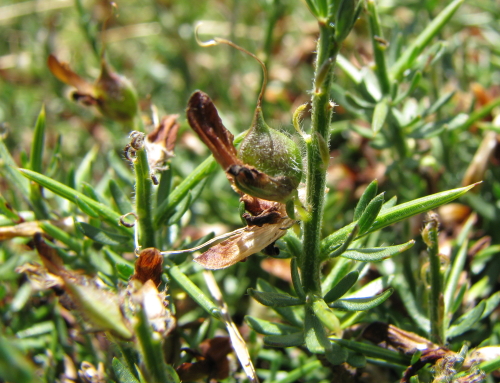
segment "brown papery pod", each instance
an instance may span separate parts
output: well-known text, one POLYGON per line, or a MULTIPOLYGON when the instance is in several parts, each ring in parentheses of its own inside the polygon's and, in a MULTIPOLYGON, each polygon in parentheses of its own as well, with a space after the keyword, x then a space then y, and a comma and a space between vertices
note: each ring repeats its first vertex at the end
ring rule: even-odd
MULTIPOLYGON (((279 215, 264 213, 264 219, 257 224, 233 231, 233 235, 226 240, 214 246, 199 256, 193 259, 207 269, 222 269, 244 260, 251 255, 263 250, 267 248, 280 238, 286 234, 287 229, 291 227, 295 222, 287 216, 285 212, 281 211, 279 215)), ((285 205, 281 205, 283 211, 285 205)))
POLYGON ((237 151, 233 144, 234 137, 224 126, 219 116, 217 109, 208 95, 200 90, 193 93, 188 102, 188 106, 186 111, 189 124, 191 127, 210 150, 217 161, 225 171, 232 165, 244 165, 237 157, 237 151))
POLYGON ((156 287, 161 283, 161 281, 163 258, 159 250, 155 248, 146 248, 140 252, 139 256, 136 260, 135 265, 135 271, 130 280, 137 280, 145 284, 148 280, 152 280, 156 287))

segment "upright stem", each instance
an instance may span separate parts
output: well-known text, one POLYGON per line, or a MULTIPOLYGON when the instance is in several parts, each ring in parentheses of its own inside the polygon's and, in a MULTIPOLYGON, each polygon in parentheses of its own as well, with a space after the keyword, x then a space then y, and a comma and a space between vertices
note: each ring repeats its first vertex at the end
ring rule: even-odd
POLYGON ((319 21, 320 35, 317 47, 317 56, 314 86, 312 93, 312 117, 311 136, 306 140, 307 158, 307 187, 306 204, 311 212, 311 218, 303 223, 303 253, 300 262, 303 286, 306 294, 311 293, 321 294, 320 273, 320 243, 321 227, 325 194, 325 182, 328 163, 328 154, 329 129, 333 107, 329 96, 332 77, 332 73, 339 47, 334 38, 334 32, 325 22, 319 21))
POLYGON ((136 178, 136 212, 138 216, 139 244, 142 248, 155 247, 152 206, 152 184, 146 151, 143 149, 137 151, 137 157, 134 163, 136 178))
POLYGON ((439 254, 437 220, 430 219, 422 233, 425 241, 428 246, 428 250, 430 267, 430 283, 429 306, 429 314, 431 327, 430 336, 431 341, 440 344, 444 344, 443 311, 444 306, 443 301, 442 287, 441 264, 439 254))

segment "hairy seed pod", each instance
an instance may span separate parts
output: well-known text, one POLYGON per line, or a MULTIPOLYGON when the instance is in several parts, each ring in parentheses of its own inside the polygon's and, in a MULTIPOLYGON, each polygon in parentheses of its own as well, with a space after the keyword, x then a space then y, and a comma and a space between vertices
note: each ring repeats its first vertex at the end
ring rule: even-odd
POLYGON ((246 166, 233 166, 228 170, 234 177, 237 187, 242 191, 255 197, 280 202, 285 202, 289 200, 299 185, 302 175, 302 159, 300 151, 296 143, 286 135, 268 126, 264 120, 260 104, 256 110, 252 126, 240 146, 239 157, 246 166))

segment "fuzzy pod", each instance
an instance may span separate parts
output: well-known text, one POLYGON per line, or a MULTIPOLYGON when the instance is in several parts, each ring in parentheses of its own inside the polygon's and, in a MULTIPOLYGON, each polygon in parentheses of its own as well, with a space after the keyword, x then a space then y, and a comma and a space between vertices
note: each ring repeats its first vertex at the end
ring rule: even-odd
POLYGON ((283 133, 271 128, 265 123, 260 105, 258 106, 250 129, 242 143, 239 150, 239 158, 246 165, 230 167, 229 171, 234 177, 237 187, 244 192, 255 197, 280 202, 286 202, 291 198, 299 185, 302 177, 302 158, 300 150, 295 142, 283 133))

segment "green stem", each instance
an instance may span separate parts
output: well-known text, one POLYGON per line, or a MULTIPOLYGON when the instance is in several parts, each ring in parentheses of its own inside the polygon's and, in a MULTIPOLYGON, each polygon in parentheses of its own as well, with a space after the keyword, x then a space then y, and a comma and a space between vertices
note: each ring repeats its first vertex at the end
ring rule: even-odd
POLYGON ((96 57, 98 62, 100 62, 100 54, 97 41, 95 36, 95 32, 93 29, 91 22, 91 18, 90 14, 85 11, 82 0, 75 0, 75 4, 79 15, 79 22, 82 29, 86 38, 92 49, 96 57))
POLYGON ((391 88, 385 55, 385 51, 388 44, 384 42, 382 30, 376 6, 374 1, 370 0, 367 4, 369 15, 369 21, 372 38, 372 43, 376 67, 375 68, 382 92, 385 95, 389 95, 391 88))
POLYGON ((430 263, 430 286, 429 307, 430 329, 430 340, 439 344, 444 344, 444 336, 442 323, 443 319, 443 307, 442 284, 442 278, 440 269, 441 265, 439 255, 437 225, 437 221, 431 220, 426 226, 422 234, 424 236, 426 236, 425 241, 428 246, 428 251, 430 263))
POLYGON ((137 150, 137 157, 134 163, 136 178, 136 211, 138 218, 138 228, 139 244, 142 248, 155 247, 152 205, 152 184, 146 150, 137 150))
POLYGON ((137 340, 141 348, 143 361, 147 372, 149 382, 156 383, 170 382, 164 368, 165 364, 161 347, 161 340, 157 337, 153 337, 149 324, 143 309, 141 309, 137 314, 137 322, 134 328, 137 340))
POLYGON ((320 245, 321 227, 325 195, 325 183, 326 173, 328 162, 325 163, 325 146, 328 153, 327 144, 329 140, 329 129, 333 106, 329 96, 332 78, 332 73, 339 47, 334 38, 334 32, 327 24, 320 22, 320 36, 317 48, 317 58, 312 101, 312 124, 310 137, 306 139, 307 157, 307 186, 306 204, 311 212, 311 218, 303 223, 303 247, 304 251, 300 263, 303 279, 303 286, 306 293, 314 293, 321 294, 320 273, 320 245))

